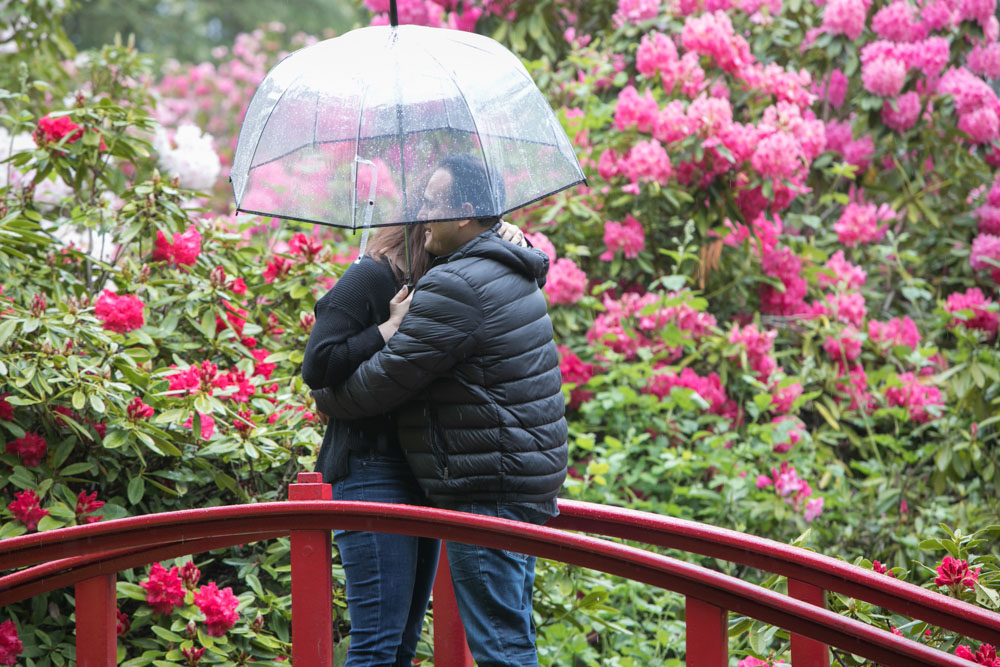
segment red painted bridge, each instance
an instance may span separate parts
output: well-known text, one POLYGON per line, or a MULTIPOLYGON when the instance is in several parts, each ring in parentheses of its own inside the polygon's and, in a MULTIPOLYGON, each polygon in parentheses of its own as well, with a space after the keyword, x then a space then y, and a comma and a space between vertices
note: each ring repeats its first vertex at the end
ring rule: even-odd
MULTIPOLYGON (((0 578, 0 606, 71 585, 75 586, 77 662, 81 667, 103 667, 116 664, 116 572, 161 560, 288 535, 291 543, 293 664, 302 667, 332 666, 331 529, 338 528, 409 534, 472 543, 522 552, 617 575, 686 596, 687 664, 692 667, 725 667, 728 663, 727 613, 734 612, 790 631, 793 667, 829 667, 831 646, 891 667, 932 666, 967 667, 973 663, 824 609, 825 591, 835 591, 1000 647, 1000 614, 815 553, 753 536, 698 523, 590 503, 560 501, 560 516, 543 526, 429 508, 389 504, 330 501, 330 486, 321 483, 317 473, 301 473, 286 502, 208 508, 132 517, 0 540, 0 562, 4 571, 15 570, 0 578), (733 562, 788 577, 787 596, 690 563, 606 539, 610 536, 733 562)), ((444 558, 434 590, 434 656, 438 667, 471 665, 444 558)))

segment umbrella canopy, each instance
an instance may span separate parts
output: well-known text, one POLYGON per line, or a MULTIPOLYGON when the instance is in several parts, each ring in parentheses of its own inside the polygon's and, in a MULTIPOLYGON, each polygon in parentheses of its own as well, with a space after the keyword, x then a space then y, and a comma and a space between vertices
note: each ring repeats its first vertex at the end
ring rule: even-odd
POLYGON ((238 211, 354 229, 416 222, 426 183, 440 161, 452 154, 469 154, 481 159, 488 175, 490 200, 474 217, 496 217, 586 180, 562 126, 519 60, 495 40, 476 34, 415 25, 365 27, 293 52, 270 71, 253 96, 242 125, 231 174, 238 211))

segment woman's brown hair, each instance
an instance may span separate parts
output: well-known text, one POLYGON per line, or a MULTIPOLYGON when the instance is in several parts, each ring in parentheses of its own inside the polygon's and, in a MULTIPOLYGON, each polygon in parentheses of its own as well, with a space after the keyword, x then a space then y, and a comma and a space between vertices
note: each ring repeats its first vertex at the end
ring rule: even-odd
POLYGON ((419 224, 387 226, 378 228, 374 234, 367 253, 378 261, 388 261, 399 282, 405 281, 406 255, 404 240, 408 237, 410 269, 410 283, 415 285, 431 266, 431 257, 424 246, 425 238, 425 224, 419 224))

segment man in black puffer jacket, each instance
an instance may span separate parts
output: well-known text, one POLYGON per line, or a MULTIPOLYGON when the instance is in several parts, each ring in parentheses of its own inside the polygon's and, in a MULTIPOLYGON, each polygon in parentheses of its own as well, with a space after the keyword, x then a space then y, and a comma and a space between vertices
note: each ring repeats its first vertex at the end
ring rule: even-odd
MULTIPOLYGON (((313 392, 320 411, 344 419, 380 414, 407 403, 399 412, 400 441, 411 467, 431 501, 441 507, 541 524, 557 513, 556 497, 566 475, 567 435, 558 356, 542 290, 549 262, 543 252, 506 242, 496 233, 495 219, 474 219, 488 193, 488 180, 480 162, 468 156, 452 156, 434 173, 426 189, 421 214, 424 219, 467 218, 429 224, 425 246, 438 259, 415 289, 409 311, 395 335, 342 386, 313 392)), ((531 607, 535 558, 521 554, 450 542, 447 550, 458 602, 472 652, 479 665, 537 665, 531 607)))

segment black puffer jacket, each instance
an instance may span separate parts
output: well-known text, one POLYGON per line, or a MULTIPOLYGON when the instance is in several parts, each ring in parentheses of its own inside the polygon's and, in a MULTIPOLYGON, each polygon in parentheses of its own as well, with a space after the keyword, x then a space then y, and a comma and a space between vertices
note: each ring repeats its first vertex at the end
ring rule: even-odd
POLYGON ((490 229, 435 264, 416 287, 409 312, 395 335, 343 385, 314 392, 319 409, 335 418, 355 418, 383 413, 411 401, 398 412, 401 444, 414 472, 431 501, 443 505, 465 502, 508 502, 528 504, 548 513, 555 513, 555 498, 566 475, 567 435, 558 356, 542 290, 549 259, 538 250, 510 245, 490 229))

